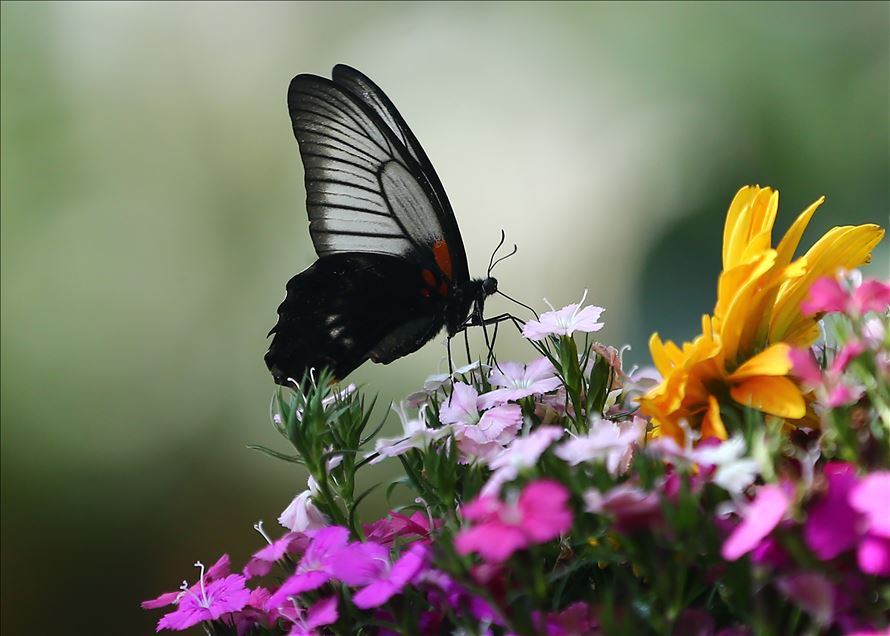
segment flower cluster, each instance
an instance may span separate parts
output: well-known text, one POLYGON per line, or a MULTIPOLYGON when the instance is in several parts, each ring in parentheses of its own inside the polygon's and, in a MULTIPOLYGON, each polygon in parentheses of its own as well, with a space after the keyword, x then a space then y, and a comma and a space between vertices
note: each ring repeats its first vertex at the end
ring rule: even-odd
POLYGON ((403 430, 394 438, 377 437, 383 422, 371 427, 374 410, 352 386, 339 391, 325 371, 275 395, 272 420, 297 453, 258 449, 306 469, 310 482, 278 518, 285 531, 276 538, 255 526, 267 543, 236 573, 225 556, 191 584, 142 604, 149 609, 169 607, 157 630, 183 630, 200 624, 210 634, 454 634, 578 636, 647 634, 721 636, 765 634, 887 634, 890 623, 890 285, 836 273, 838 267, 864 260, 874 243, 871 230, 830 231, 803 259, 791 260, 797 239, 815 207, 807 211, 776 249, 768 247, 776 200, 771 190, 742 190, 730 211, 717 307, 702 338, 681 348, 654 340, 653 356, 663 378, 648 369, 624 369, 621 351, 589 339, 602 328, 602 308, 576 303, 526 322, 521 331, 538 355, 528 363, 488 360, 433 377, 395 409, 403 430), (356 493, 365 465, 385 461, 399 464, 403 473, 386 491, 405 502, 382 518, 362 524, 358 509, 369 489, 356 493), (811 349, 813 328, 830 321, 830 338, 811 349), (785 408, 798 397, 803 412, 785 408))

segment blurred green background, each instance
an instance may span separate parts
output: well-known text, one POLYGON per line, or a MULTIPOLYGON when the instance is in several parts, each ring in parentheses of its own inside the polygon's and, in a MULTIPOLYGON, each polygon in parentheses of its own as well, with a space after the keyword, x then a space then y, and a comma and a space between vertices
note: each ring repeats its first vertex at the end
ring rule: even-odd
MULTIPOLYGON (((238 565, 260 542, 250 525, 262 517, 269 526, 306 481, 300 472, 244 448, 252 442, 284 449, 267 419, 273 385, 261 360, 286 280, 315 259, 307 231, 301 168, 284 101, 289 79, 300 71, 327 74, 337 61, 354 65, 375 79, 396 102, 437 167, 460 221, 473 273, 482 274, 501 227, 520 250, 496 270, 503 290, 540 308, 544 296, 560 307, 590 289, 589 301, 607 307, 604 341, 633 344, 632 359, 643 363, 651 330, 676 338, 692 336, 714 300, 723 218, 734 191, 745 183, 773 184, 782 194, 778 225, 783 230, 804 206, 823 193, 829 196, 805 238, 806 246, 832 224, 886 221, 890 204, 888 130, 890 5, 886 3, 654 4, 285 4, 3 3, 2 8, 2 478, 2 633, 148 634, 159 616, 139 610, 138 602, 195 577, 191 564, 229 551, 238 565)), ((441 337, 418 353, 387 367, 366 365, 353 378, 386 401, 404 396, 444 364, 441 337)), ((532 350, 504 331, 501 359, 530 359, 532 350)), ((888 275, 887 241, 875 255, 872 272, 888 275)), ((368 520, 386 508, 379 496, 366 505, 368 520)), ((387 478, 386 468, 368 477, 369 483, 387 478)), ((492 311, 513 309, 495 300, 492 311)))

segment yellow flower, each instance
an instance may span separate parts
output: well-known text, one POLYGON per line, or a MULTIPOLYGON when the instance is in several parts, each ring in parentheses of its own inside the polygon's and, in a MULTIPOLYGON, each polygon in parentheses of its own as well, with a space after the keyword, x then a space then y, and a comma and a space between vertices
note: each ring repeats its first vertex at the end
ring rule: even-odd
POLYGON ((720 405, 741 404, 790 421, 805 417, 807 404, 799 388, 787 377, 792 367, 787 355, 789 348, 810 345, 819 335, 816 318, 803 316, 799 308, 811 285, 817 278, 835 274, 840 267, 850 269, 867 262, 873 249, 885 232, 876 225, 834 227, 800 258, 793 260, 800 238, 824 197, 811 204, 797 219, 775 248, 770 240, 778 208, 778 191, 748 185, 737 193, 728 210, 723 239, 723 271, 719 278, 717 300, 713 314, 702 316, 702 335, 680 347, 672 342, 662 342, 657 333, 649 340, 652 358, 664 380, 641 399, 642 412, 653 417, 654 435, 668 435, 683 443, 686 427, 699 432, 702 437, 728 437, 720 412, 720 405))

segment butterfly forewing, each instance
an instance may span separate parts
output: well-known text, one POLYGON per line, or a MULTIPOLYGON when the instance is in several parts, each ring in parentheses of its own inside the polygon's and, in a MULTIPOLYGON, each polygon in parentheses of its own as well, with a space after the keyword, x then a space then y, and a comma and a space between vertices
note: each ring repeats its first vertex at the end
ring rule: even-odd
POLYGON ((448 244, 438 202, 417 161, 380 117, 348 92, 326 79, 310 75, 299 75, 291 83, 288 99, 292 122, 306 170, 307 205, 313 242, 320 257, 331 254, 360 252, 385 254, 407 258, 426 268, 439 267, 433 249, 436 244, 448 244))

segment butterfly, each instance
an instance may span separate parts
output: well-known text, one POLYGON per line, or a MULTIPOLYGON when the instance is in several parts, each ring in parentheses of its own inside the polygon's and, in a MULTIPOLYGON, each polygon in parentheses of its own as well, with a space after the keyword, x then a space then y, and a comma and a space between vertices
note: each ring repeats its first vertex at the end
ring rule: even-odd
POLYGON ((451 206, 442 185, 425 152, 387 95, 364 74, 346 65, 334 66, 331 79, 309 74, 298 74, 290 83, 287 100, 291 121, 304 166, 310 236, 319 259, 287 283, 285 299, 278 308, 278 322, 267 335, 274 336, 264 359, 277 384, 300 382, 307 370, 327 368, 340 380, 367 360, 385 364, 418 350, 445 327, 449 339, 471 324, 481 324, 484 299, 497 291, 497 281, 489 275, 484 279, 471 279, 462 238, 451 206))

